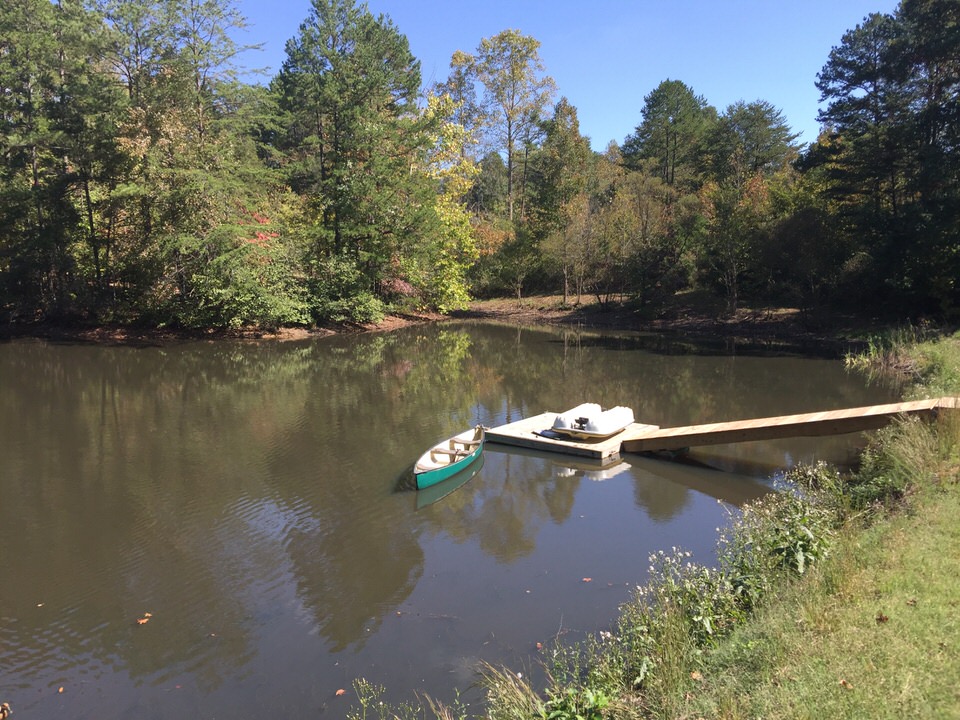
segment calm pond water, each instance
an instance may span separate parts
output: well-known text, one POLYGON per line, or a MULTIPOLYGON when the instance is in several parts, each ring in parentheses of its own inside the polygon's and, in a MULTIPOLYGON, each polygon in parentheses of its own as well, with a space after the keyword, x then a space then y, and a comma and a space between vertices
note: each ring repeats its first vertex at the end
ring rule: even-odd
POLYGON ((480 659, 535 673, 539 644, 605 629, 635 585, 645 581, 649 553, 679 545, 705 563, 713 559, 716 531, 737 505, 770 491, 770 474, 799 460, 852 458, 858 436, 722 447, 694 454, 696 466, 631 455, 606 470, 568 458, 489 445, 478 474, 446 498, 403 490, 403 478, 418 455, 433 442, 479 422, 491 426, 586 401, 633 406, 639 421, 667 426, 887 402, 889 393, 847 373, 838 360, 782 355, 731 354, 652 338, 479 324, 443 324, 388 333, 287 342, 199 342, 141 348, 21 341, 0 343, 0 698, 30 720, 98 718, 343 717, 354 698, 350 683, 359 676, 385 685, 392 700, 412 699, 413 689, 450 701, 458 688, 468 700, 480 659))

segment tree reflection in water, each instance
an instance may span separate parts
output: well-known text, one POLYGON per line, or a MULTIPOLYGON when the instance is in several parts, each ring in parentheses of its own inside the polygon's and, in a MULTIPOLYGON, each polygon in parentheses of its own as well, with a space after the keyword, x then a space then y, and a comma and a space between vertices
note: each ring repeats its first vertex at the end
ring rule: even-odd
MULTIPOLYGON (((836 361, 792 356, 728 356, 629 336, 472 324, 442 324, 388 333, 292 342, 197 342, 141 348, 19 342, 0 343, 0 494, 5 506, 0 552, 0 623, 5 699, 34 719, 62 717, 81 686, 86 716, 284 715, 294 717, 319 710, 361 674, 403 692, 415 687, 448 699, 471 659, 528 663, 537 643, 565 631, 587 632, 607 625, 632 584, 643 581, 648 552, 678 544, 709 554, 725 509, 768 491, 764 478, 629 456, 617 471, 584 466, 565 458, 489 446, 479 473, 432 504, 396 489, 397 479, 426 446, 478 422, 490 426, 587 401, 632 406, 639 420, 666 426, 884 402, 884 390, 866 387, 836 361)), ((776 467, 786 455, 830 454, 831 439, 812 446, 759 446, 727 453, 726 467, 776 467)))

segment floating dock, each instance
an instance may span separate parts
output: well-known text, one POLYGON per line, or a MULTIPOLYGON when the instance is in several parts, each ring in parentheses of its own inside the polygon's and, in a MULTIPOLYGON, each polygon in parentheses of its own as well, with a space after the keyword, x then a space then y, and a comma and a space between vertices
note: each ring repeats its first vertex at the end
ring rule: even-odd
POLYGON ((641 437, 644 433, 656 430, 659 426, 634 423, 624 430, 608 438, 595 440, 575 440, 553 432, 551 428, 557 412, 546 412, 539 415, 523 419, 488 430, 486 434, 486 441, 502 444, 592 458, 604 459, 614 457, 620 454, 624 437, 641 437))
POLYGON ((727 422, 665 428, 650 424, 634 423, 611 437, 598 440, 576 440, 554 433, 550 429, 557 413, 549 412, 490 429, 485 437, 491 442, 600 459, 615 457, 621 452, 634 453, 673 451, 699 446, 806 436, 820 436, 860 432, 879 428, 899 417, 915 416, 930 419, 943 410, 960 408, 960 398, 944 397, 932 399, 800 414, 740 420, 727 422))

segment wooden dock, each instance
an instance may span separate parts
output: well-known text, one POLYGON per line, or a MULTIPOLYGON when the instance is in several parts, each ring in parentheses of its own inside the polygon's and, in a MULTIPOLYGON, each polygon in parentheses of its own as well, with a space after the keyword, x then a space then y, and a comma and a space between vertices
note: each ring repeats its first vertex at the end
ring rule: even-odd
POLYGON ((915 416, 931 419, 941 410, 960 408, 960 398, 946 397, 932 399, 809 413, 667 428, 649 424, 635 423, 610 438, 599 440, 573 440, 550 431, 556 413, 548 412, 491 429, 487 433, 487 440, 491 442, 594 458, 611 458, 622 452, 635 453, 673 451, 699 446, 795 437, 820 436, 860 432, 880 428, 898 417, 915 416))
POLYGON ((621 433, 622 451, 635 453, 680 450, 688 447, 785 438, 833 435, 865 431, 879 428, 891 422, 894 418, 910 416, 933 417, 942 409, 957 409, 958 399, 949 397, 819 412, 669 428, 657 428, 648 432, 621 433))
POLYGON ((490 442, 579 456, 604 459, 619 455, 624 437, 640 437, 646 432, 656 430, 657 426, 634 423, 623 431, 609 438, 597 440, 574 440, 551 432, 551 427, 557 414, 556 412, 546 412, 539 415, 523 419, 488 430, 485 439, 490 442))

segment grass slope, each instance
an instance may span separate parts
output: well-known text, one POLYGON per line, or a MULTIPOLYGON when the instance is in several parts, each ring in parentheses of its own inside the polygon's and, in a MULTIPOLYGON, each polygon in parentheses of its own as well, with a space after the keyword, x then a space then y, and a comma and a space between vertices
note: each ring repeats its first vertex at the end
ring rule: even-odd
POLYGON ((926 489, 911 498, 905 511, 862 531, 848 531, 835 546, 833 555, 808 577, 785 588, 778 599, 730 637, 706 661, 699 683, 693 682, 683 716, 726 718, 891 718, 960 718, 960 490, 955 479, 926 489))

